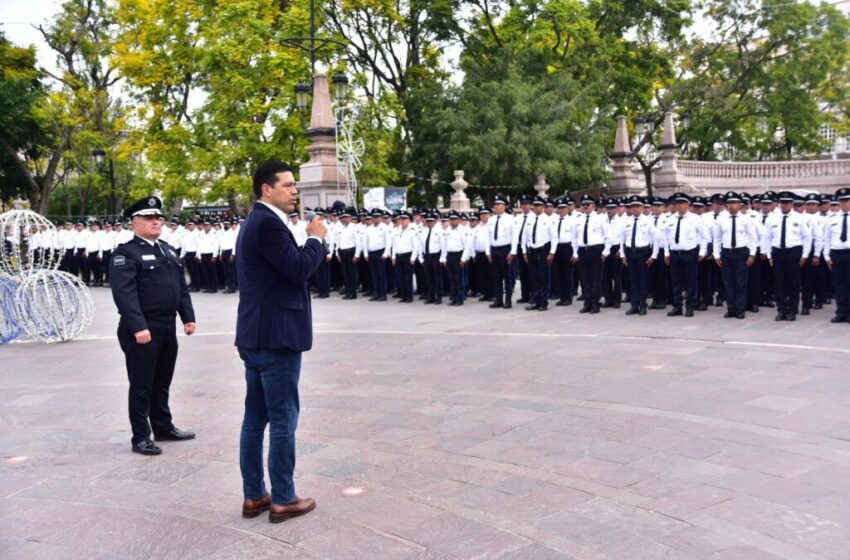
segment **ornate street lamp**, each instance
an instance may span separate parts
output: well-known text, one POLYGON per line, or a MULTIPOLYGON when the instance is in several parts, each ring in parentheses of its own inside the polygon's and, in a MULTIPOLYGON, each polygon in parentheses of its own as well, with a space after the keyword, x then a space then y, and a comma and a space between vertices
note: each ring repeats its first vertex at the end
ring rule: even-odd
POLYGON ((334 92, 335 100, 339 103, 345 100, 349 81, 347 77, 344 73, 338 73, 332 77, 332 81, 334 85, 334 92))
POLYGON ((105 162, 105 158, 106 154, 104 150, 97 148, 92 151, 92 156, 94 160, 99 171, 102 171, 105 162))
POLYGON ((296 104, 299 111, 305 111, 308 105, 308 98, 310 87, 302 79, 294 88, 296 96, 296 104))

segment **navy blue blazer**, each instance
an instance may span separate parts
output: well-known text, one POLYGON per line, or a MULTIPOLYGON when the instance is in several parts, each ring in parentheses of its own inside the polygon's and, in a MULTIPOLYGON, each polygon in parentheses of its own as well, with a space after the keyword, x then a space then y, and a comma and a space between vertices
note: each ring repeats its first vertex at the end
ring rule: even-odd
POLYGON ((277 214, 264 204, 257 202, 241 227, 236 244, 236 267, 240 299, 239 298, 235 346, 251 350, 285 350, 298 352, 310 350, 312 343, 311 301, 307 281, 325 257, 323 244, 315 239, 308 239, 304 247, 299 247, 290 231, 277 214))

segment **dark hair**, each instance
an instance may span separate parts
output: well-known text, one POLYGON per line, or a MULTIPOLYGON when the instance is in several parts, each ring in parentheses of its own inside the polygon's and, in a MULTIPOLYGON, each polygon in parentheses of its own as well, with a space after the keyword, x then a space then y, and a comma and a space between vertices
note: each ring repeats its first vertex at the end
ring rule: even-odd
POLYGON ((255 173, 253 179, 253 190, 256 198, 260 199, 262 195, 262 184, 274 185, 276 179, 276 174, 283 172, 294 172, 293 168, 288 164, 277 160, 272 160, 261 164, 255 173))

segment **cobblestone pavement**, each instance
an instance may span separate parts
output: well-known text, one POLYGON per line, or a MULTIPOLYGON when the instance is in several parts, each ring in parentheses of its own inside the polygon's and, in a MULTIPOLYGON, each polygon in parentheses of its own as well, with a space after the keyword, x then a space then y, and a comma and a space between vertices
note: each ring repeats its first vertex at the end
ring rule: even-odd
POLYGON ((459 308, 333 300, 314 300, 315 347, 304 359, 297 482, 300 495, 316 497, 320 507, 310 515, 273 526, 264 517, 243 521, 237 451, 243 391, 241 363, 232 344, 237 296, 196 294, 199 335, 183 339, 171 396, 176 425, 199 433, 193 442, 165 443, 159 458, 131 454, 123 359, 114 336, 117 319, 108 290, 93 291, 98 316, 83 340, 65 344, 16 343, 0 349, 0 559, 311 559, 686 560, 850 559, 850 325, 831 325, 826 309, 792 323, 775 323, 770 309, 741 321, 724 319, 718 307, 691 319, 662 316, 625 317, 622 310, 579 316, 576 306, 544 313, 491 309, 476 301, 459 308))

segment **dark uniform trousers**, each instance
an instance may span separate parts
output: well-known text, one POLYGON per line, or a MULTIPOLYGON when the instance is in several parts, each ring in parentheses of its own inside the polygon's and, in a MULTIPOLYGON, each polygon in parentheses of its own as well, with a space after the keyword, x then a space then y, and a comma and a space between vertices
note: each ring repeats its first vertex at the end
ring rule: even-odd
POLYGON ((783 249, 772 249, 774 283, 777 311, 782 314, 796 315, 798 311, 800 296, 801 276, 800 261, 802 257, 802 246, 783 249))
POLYGON ((600 306, 600 301, 602 294, 602 253, 604 250, 604 245, 600 244, 578 248, 578 257, 579 271, 581 282, 582 295, 584 296, 584 307, 588 309, 598 309, 600 306))
POLYGON ((555 255, 553 270, 553 274, 557 288, 559 301, 568 302, 572 302, 573 290, 573 265, 571 261, 573 254, 572 243, 559 243, 555 255))
POLYGON ((398 279, 398 295, 402 301, 412 301, 413 295, 413 266, 410 261, 413 253, 404 253, 396 255, 396 265, 395 267, 398 279))
POLYGON ((199 264, 196 259, 196 252, 187 252, 184 257, 183 261, 184 263, 184 267, 188 272, 190 280, 190 289, 194 291, 202 289, 202 285, 199 264))
POLYGON ((461 259, 463 251, 447 252, 446 267, 450 289, 450 298, 452 302, 459 303, 463 303, 463 289, 461 259))
POLYGON ((387 282, 386 273, 387 271, 385 262, 380 259, 384 253, 384 249, 381 249, 373 251, 369 251, 369 261, 368 261, 371 277, 372 295, 381 298, 385 298, 387 294, 387 282))
POLYGON ((217 288, 218 282, 215 264, 213 261, 213 253, 208 253, 206 254, 201 254, 201 273, 203 280, 204 289, 210 292, 216 292, 217 288))
POLYGON ((77 268, 73 249, 67 249, 62 252, 62 257, 60 265, 60 270, 71 274, 75 276, 77 275, 77 268))
POLYGON ((625 248, 625 254, 627 261, 627 269, 629 277, 629 292, 631 307, 635 309, 645 309, 649 288, 649 266, 646 261, 652 256, 652 248, 648 246, 647 247, 625 248))
POLYGON ((493 270, 493 280, 494 278, 493 291, 494 303, 499 304, 503 304, 512 300, 513 285, 511 275, 512 274, 511 267, 507 262, 507 258, 510 252, 510 245, 504 245, 502 246, 491 246, 491 254, 493 270))
POLYGON ((813 263, 814 252, 813 249, 806 258, 807 259, 800 271, 800 285, 802 300, 802 307, 805 309, 810 309, 816 301, 822 304, 824 299, 815 297, 816 291, 818 270, 820 265, 816 266, 813 263))
POLYGON ((125 355, 125 360, 130 384, 129 395, 129 416, 133 435, 132 440, 133 445, 150 438, 152 426, 153 434, 165 432, 173 428, 171 412, 168 404, 169 392, 178 350, 175 323, 173 319, 171 324, 148 324, 148 329, 151 333, 151 341, 146 344, 138 344, 133 336, 123 324, 119 322, 118 337, 120 346, 125 355))
POLYGON ((622 298, 622 260, 616 245, 603 262, 602 278, 603 294, 606 305, 619 304, 622 298))
POLYGON ((87 256, 90 281, 93 286, 99 286, 103 284, 102 269, 102 260, 96 252, 87 256))
POLYGON ((547 259, 551 249, 551 244, 547 243, 539 248, 528 248, 528 264, 531 292, 530 302, 534 305, 540 307, 548 306, 549 287, 549 266, 547 259))
MULTIPOLYGON (((683 304, 682 293, 686 293, 685 305, 687 309, 694 310, 698 304, 698 297, 697 293, 698 279, 699 249, 695 248, 691 250, 671 250, 669 273, 672 286, 672 303, 674 308, 681 309, 683 304)), ((657 261, 653 267, 661 262, 657 261)))
POLYGON ((391 293, 396 291, 397 285, 397 273, 394 266, 392 265, 392 261, 389 257, 384 261, 385 271, 385 275, 387 287, 387 291, 391 293))
POLYGON ((821 262, 814 269, 814 302, 821 305, 826 304, 827 300, 833 295, 832 282, 832 273, 821 254, 821 262))
POLYGON ((341 269, 341 273, 343 280, 343 291, 345 295, 355 297, 357 296, 357 267, 353 260, 355 256, 356 248, 340 249, 338 255, 341 269))
POLYGON ((836 303, 836 317, 846 319, 850 318, 850 301, 847 300, 850 295, 850 249, 843 249, 841 250, 832 250, 830 255, 833 265, 832 271, 833 277, 833 286, 836 303))
POLYGON ((711 256, 713 249, 713 245, 708 243, 707 254, 705 259, 698 264, 698 274, 699 304, 709 306, 713 304, 714 294, 717 290, 716 279, 718 273, 716 264, 711 256))
POLYGON ((101 264, 103 281, 104 280, 107 284, 110 280, 109 269, 109 264, 111 261, 112 250, 103 250, 102 255, 101 264))
POLYGON ((755 262, 753 266, 748 268, 747 277, 747 307, 757 306, 762 304, 763 297, 762 274, 761 276, 762 268, 760 265, 761 261, 761 252, 759 248, 755 255, 755 262))
POLYGON ((314 274, 314 277, 316 288, 318 295, 324 297, 329 295, 331 287, 330 279, 331 263, 327 262, 327 256, 322 259, 314 274))
POLYGON ((414 266, 414 273, 416 288, 416 294, 422 296, 424 299, 425 289, 425 275, 424 264, 417 260, 414 266))
MULTIPOLYGON (((667 265, 663 258, 656 261, 650 270, 650 289, 654 304, 665 305, 671 300, 670 293, 668 286, 672 284, 675 285, 673 281, 671 268, 673 259, 671 253, 671 266, 667 265)), ((681 306, 681 292, 678 301, 681 306)), ((674 296, 673 300, 676 301, 674 296)))
POLYGON ((84 283, 89 284, 90 282, 90 271, 89 264, 87 258, 85 254, 85 249, 77 249, 75 255, 75 260, 78 272, 79 272, 84 283))
POLYGON ((329 269, 330 273, 330 289, 335 290, 340 289, 344 287, 344 280, 341 267, 341 262, 337 256, 334 256, 331 261, 329 269))
POLYGON ((748 268, 746 262, 750 252, 745 246, 733 249, 723 248, 721 252, 723 279, 725 291, 725 298, 728 310, 734 312, 744 312, 747 304, 747 286, 748 268))
POLYGON ((773 271, 768 260, 763 260, 759 259, 753 266, 760 268, 761 299, 758 303, 765 306, 771 304, 775 299, 775 292, 773 276, 773 271))
POLYGON ((221 252, 220 259, 224 272, 225 285, 228 290, 236 290, 236 272, 235 263, 230 262, 230 258, 232 255, 232 250, 228 249, 221 252))
POLYGON ((425 289, 426 301, 433 301, 440 302, 442 297, 442 276, 440 260, 440 253, 424 254, 425 263, 424 261, 425 289))
POLYGON ((362 290, 367 293, 371 293, 373 291, 373 287, 370 264, 366 259, 360 259, 357 264, 358 270, 358 278, 362 285, 362 290))
POLYGON ((475 288, 485 299, 492 299, 494 285, 493 268, 485 252, 477 252, 475 258, 475 269, 474 273, 475 283, 475 288))
POLYGON ((523 249, 518 247, 517 252, 517 257, 516 261, 517 265, 517 272, 520 283, 520 295, 522 299, 530 301, 531 295, 531 282, 529 269, 529 265, 525 262, 523 249))

